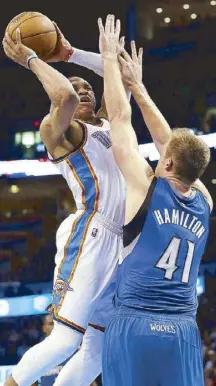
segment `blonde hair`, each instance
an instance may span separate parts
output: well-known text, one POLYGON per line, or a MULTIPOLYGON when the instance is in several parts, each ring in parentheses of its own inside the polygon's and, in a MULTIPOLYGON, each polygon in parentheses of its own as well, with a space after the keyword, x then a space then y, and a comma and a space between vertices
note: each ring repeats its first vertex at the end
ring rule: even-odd
POLYGON ((192 184, 196 180, 201 177, 207 166, 210 160, 210 151, 208 147, 200 138, 196 136, 187 129, 183 128, 184 129, 177 129, 173 130, 172 135, 167 147, 165 157, 172 159, 174 167, 175 175, 186 184, 192 184))

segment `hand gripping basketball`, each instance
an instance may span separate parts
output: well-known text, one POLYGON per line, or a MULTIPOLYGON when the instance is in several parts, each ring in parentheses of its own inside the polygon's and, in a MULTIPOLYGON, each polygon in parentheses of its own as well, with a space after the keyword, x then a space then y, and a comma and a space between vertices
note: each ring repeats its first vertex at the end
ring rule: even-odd
POLYGON ((23 44, 22 43, 21 38, 20 31, 18 28, 16 31, 16 41, 14 42, 11 38, 7 32, 6 33, 3 40, 3 46, 5 54, 11 59, 15 62, 21 65, 26 68, 28 68, 28 61, 29 57, 34 55, 34 57, 38 57, 37 56, 33 50, 27 47, 23 44))
POLYGON ((45 60, 51 55, 54 50, 56 46, 57 38, 57 32, 55 27, 52 21, 48 17, 44 15, 39 12, 33 12, 24 12, 14 17, 9 23, 6 28, 8 33, 14 42, 16 41, 16 29, 19 27, 22 41, 25 45, 30 48, 37 54, 40 59, 45 60))
POLYGON ((51 54, 46 61, 47 62, 53 62, 68 61, 73 52, 72 46, 71 45, 65 38, 63 34, 55 22, 52 23, 54 24, 57 34, 57 41, 55 49, 51 54))

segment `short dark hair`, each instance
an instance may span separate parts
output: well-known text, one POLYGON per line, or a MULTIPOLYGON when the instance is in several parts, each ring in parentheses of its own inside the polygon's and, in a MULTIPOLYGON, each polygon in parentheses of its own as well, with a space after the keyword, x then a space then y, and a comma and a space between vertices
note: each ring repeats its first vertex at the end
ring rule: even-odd
POLYGON ((71 82, 71 83, 76 81, 80 81, 78 80, 83 79, 81 78, 76 76, 72 76, 67 79, 71 82))
POLYGON ((196 136, 188 129, 174 129, 170 140, 167 147, 165 156, 172 159, 173 161, 175 173, 178 178, 187 184, 191 184, 199 178, 201 177, 209 163, 210 159, 210 151, 208 147, 200 138, 196 136))

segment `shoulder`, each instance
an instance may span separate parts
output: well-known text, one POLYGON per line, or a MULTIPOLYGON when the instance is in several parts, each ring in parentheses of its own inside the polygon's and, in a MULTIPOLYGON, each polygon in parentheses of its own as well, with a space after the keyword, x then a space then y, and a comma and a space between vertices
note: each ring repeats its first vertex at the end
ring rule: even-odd
POLYGON ((73 152, 83 145, 84 140, 85 141, 87 134, 85 127, 79 122, 75 120, 72 120, 66 131, 60 136, 56 140, 56 134, 52 127, 52 119, 49 113, 42 121, 40 127, 40 132, 41 138, 47 150, 52 161, 63 159, 69 154, 73 152))
POLYGON ((213 200, 210 193, 204 184, 199 180, 198 180, 193 184, 193 188, 201 193, 201 194, 205 200, 208 204, 210 211, 210 213, 213 209, 213 200))
POLYGON ((213 208, 214 205, 213 200, 210 194, 205 194, 201 191, 197 189, 195 190, 199 191, 200 195, 201 195, 203 200, 206 204, 210 213, 212 212, 213 208))
POLYGON ((108 119, 106 118, 100 118, 101 120, 101 125, 104 126, 111 128, 110 127, 110 123, 108 119))
POLYGON ((82 121, 76 120, 72 120, 70 126, 70 128, 79 130, 83 128, 84 123, 82 121))

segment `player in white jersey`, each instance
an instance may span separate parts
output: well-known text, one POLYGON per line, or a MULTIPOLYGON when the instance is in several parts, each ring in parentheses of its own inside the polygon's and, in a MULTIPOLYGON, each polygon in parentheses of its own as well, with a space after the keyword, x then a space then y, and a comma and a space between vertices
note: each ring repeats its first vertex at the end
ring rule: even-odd
POLYGON ((42 84, 51 101, 50 113, 43 121, 41 125, 41 137, 48 151, 51 158, 67 181, 69 186, 73 193, 77 206, 77 212, 64 222, 58 232, 59 239, 57 241, 58 251, 56 260, 57 264, 55 273, 52 310, 55 321, 52 333, 42 342, 30 349, 23 357, 14 370, 12 376, 7 380, 6 385, 14 385, 25 386, 30 385, 46 372, 72 355, 76 350, 81 342, 85 331, 83 342, 92 335, 93 328, 88 326, 89 321, 96 327, 101 324, 105 325, 107 320, 104 307, 112 304, 107 293, 111 296, 109 284, 114 277, 122 243, 122 226, 124 219, 124 184, 121 173, 116 165, 113 155, 109 135, 109 123, 94 114, 95 98, 91 87, 84 79, 77 78, 67 79, 61 74, 39 59, 33 51, 22 44, 19 31, 17 31, 17 40, 15 44, 6 33, 3 43, 5 52, 11 59, 32 70, 42 84), (88 336, 89 327, 91 331, 88 336))

